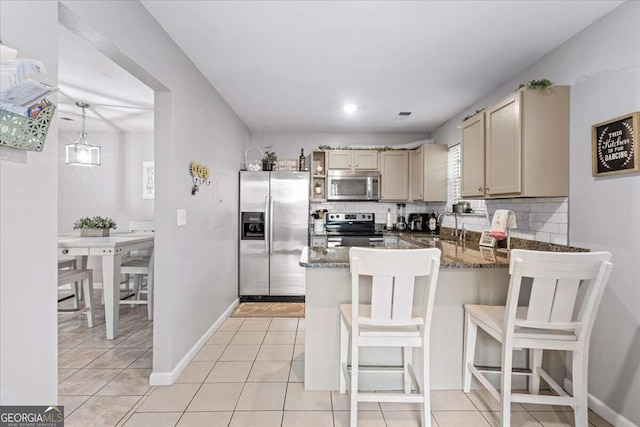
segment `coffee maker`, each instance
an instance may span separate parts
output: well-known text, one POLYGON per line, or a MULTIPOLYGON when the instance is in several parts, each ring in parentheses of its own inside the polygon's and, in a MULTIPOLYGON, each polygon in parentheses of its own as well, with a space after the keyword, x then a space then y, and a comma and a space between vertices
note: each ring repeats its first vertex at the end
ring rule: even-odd
POLYGON ((424 214, 416 213, 411 213, 408 217, 409 230, 412 231, 418 231, 416 232, 422 231, 425 225, 424 222, 424 217, 423 219, 424 214))

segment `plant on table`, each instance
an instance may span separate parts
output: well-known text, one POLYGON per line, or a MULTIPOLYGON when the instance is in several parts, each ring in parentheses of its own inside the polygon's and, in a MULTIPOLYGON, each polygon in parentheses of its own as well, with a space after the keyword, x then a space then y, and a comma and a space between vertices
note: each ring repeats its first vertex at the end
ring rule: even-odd
POLYGON ((108 217, 95 216, 93 217, 82 217, 74 223, 74 229, 80 229, 83 236, 109 236, 109 229, 116 229, 117 225, 114 220, 108 217))

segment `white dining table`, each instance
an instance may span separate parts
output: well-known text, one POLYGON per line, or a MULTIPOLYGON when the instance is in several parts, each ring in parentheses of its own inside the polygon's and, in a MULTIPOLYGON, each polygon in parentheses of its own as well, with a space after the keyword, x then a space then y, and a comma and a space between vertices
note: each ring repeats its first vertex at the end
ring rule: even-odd
POLYGON ((115 233, 107 237, 85 237, 70 235, 59 235, 58 240, 58 255, 64 257, 76 257, 78 261, 78 268, 86 269, 88 256, 100 256, 102 263, 103 287, 105 306, 105 318, 107 339, 115 339, 118 335, 119 309, 121 266, 122 255, 131 251, 146 249, 153 247, 154 243, 154 233, 115 233))

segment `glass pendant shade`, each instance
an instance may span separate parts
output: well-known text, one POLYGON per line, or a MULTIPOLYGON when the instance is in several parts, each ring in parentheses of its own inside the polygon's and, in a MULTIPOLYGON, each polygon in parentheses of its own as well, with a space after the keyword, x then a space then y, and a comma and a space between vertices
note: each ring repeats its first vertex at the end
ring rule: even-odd
POLYGON ((82 126, 77 141, 74 142, 65 146, 66 159, 66 164, 72 165, 91 166, 99 166, 101 163, 101 150, 99 146, 89 143, 86 137, 85 128, 86 115, 84 110, 90 105, 79 102, 75 104, 82 109, 82 126))

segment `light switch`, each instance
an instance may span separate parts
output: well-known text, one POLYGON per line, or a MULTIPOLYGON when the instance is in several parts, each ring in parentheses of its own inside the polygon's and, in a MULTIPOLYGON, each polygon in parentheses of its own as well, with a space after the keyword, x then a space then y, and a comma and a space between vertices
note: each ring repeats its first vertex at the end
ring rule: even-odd
POLYGON ((178 227, 185 226, 187 223, 187 213, 186 209, 178 209, 177 212, 177 225, 178 227))

